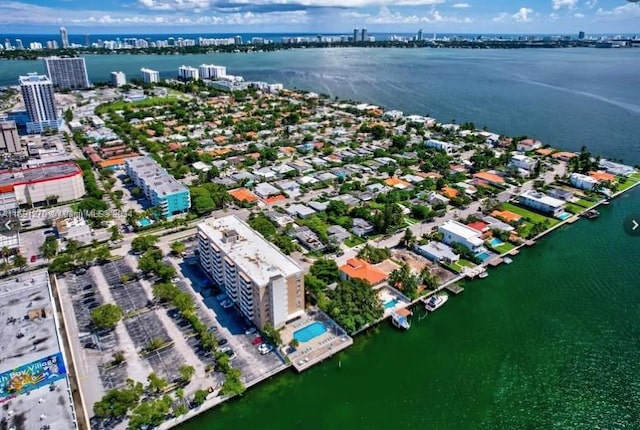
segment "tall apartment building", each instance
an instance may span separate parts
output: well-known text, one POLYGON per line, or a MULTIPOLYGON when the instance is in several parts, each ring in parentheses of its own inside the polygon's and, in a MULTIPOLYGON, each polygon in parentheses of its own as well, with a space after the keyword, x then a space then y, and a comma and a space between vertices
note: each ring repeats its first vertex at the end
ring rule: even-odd
POLYGON ((65 27, 61 27, 60 30, 60 34, 61 38, 62 48, 69 48, 70 44, 69 43, 68 33, 65 27))
POLYGON ((158 83, 160 80, 159 72, 151 69, 146 68, 142 68, 141 70, 142 78, 144 83, 158 83))
POLYGON ((203 64, 199 66, 199 71, 200 79, 218 79, 222 78, 226 76, 226 66, 219 66, 211 64, 203 64))
POLYGON ((62 121, 58 114, 55 102, 53 86, 52 81, 46 76, 35 73, 31 73, 26 76, 20 76, 19 79, 22 95, 29 118, 29 122, 27 122, 27 133, 40 133, 44 131, 48 128, 55 129, 59 129, 62 124, 62 121))
POLYGON ((46 74, 51 80, 55 89, 79 89, 88 88, 90 85, 86 66, 85 59, 81 57, 57 57, 53 56, 44 58, 46 74))
POLYGON ((126 76, 124 72, 120 71, 113 71, 115 72, 111 72, 111 82, 112 86, 116 87, 120 87, 124 85, 126 85, 126 76))
POLYGON ((167 217, 178 214, 187 212, 191 206, 190 193, 188 188, 178 181, 152 159, 148 157, 137 157, 127 159, 125 165, 126 171, 136 186, 140 188, 145 196, 153 206, 159 208, 162 216, 167 217))
POLYGON ((231 215, 217 219, 210 219, 198 225, 199 260, 202 266, 211 278, 220 286, 246 317, 262 329, 267 323, 277 328, 282 326, 288 321, 304 313, 304 275, 301 267, 244 222, 235 216, 231 215))
POLYGON ((178 68, 178 75, 180 79, 187 81, 188 80, 198 80, 199 78, 199 73, 198 69, 195 68, 190 66, 184 66, 184 65, 178 68))
POLYGON ((18 152, 22 150, 22 149, 15 121, 0 121, 0 150, 12 153, 18 152))
POLYGON ((361 31, 361 41, 364 42, 368 42, 369 40, 368 32, 366 28, 363 28, 361 31))
POLYGON ((359 30, 358 28, 354 28, 353 33, 353 42, 356 43, 359 41, 359 30))

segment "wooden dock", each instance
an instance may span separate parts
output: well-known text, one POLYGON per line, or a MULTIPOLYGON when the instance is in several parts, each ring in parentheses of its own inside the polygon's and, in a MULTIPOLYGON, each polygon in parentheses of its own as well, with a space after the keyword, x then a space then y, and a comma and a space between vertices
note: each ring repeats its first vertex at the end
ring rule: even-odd
POLYGON ((504 262, 503 258, 500 257, 492 259, 489 263, 489 265, 493 267, 497 267, 498 266, 504 262))
POLYGON ((463 292, 464 290, 464 288, 456 284, 450 284, 445 287, 445 289, 455 295, 457 295, 463 292))

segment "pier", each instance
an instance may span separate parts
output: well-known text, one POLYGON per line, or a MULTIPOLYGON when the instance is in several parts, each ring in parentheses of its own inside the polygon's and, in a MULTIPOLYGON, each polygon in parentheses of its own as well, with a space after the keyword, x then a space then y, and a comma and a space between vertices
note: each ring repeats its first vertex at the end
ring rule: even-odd
POLYGON ((455 295, 459 295, 460 293, 464 292, 464 288, 460 286, 457 284, 450 284, 445 287, 445 288, 447 291, 455 295))

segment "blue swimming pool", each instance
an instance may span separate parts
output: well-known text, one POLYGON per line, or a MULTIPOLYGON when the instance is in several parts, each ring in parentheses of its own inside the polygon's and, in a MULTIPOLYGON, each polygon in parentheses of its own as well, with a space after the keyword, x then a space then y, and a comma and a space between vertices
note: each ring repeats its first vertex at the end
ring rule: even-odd
POLYGON ((141 218, 138 222, 138 223, 141 227, 145 227, 150 225, 153 223, 147 218, 141 218))
POLYGON ((485 261, 492 256, 491 255, 489 252, 488 252, 486 251, 476 255, 476 257, 480 259, 480 260, 484 262, 485 261))
POLYGON ((556 217, 559 218, 559 219, 564 221, 572 216, 570 213, 565 212, 561 214, 556 217))
POLYGON ((505 244, 504 243, 504 242, 499 239, 494 237, 494 238, 491 239, 489 243, 492 247, 497 247, 505 244))
POLYGON ((393 299, 388 301, 383 304, 384 308, 387 309, 394 308, 399 302, 400 301, 396 298, 393 299))
POLYGON ((293 337, 299 342, 307 342, 323 334, 328 330, 325 324, 321 322, 315 322, 294 332, 293 337))

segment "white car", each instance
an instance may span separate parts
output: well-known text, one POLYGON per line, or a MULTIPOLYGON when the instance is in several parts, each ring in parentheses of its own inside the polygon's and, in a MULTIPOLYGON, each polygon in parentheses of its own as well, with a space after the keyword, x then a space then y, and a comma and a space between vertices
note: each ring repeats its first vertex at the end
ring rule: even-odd
POLYGON ((250 327, 245 331, 245 335, 251 335, 257 332, 257 329, 254 327, 250 327))
POLYGON ((258 351, 259 351, 261 355, 265 355, 269 353, 273 350, 273 346, 270 345, 265 343, 263 343, 258 347, 258 351))
POLYGON ((226 300, 222 302, 221 305, 223 308, 224 309, 228 309, 232 307, 233 307, 233 302, 230 300, 226 300))

